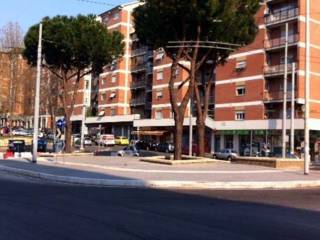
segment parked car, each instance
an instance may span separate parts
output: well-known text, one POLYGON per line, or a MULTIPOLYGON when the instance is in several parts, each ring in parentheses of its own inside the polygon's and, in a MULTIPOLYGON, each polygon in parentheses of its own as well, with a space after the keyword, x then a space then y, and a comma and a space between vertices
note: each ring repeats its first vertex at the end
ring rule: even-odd
POLYGON ((115 144, 118 145, 129 145, 129 139, 127 137, 123 136, 116 136, 115 140, 115 144))
POLYGON ((99 137, 101 138, 99 138, 97 143, 99 144, 97 145, 110 146, 114 146, 115 144, 115 139, 114 135, 110 134, 104 134, 99 137))
POLYGON ((149 150, 150 147, 149 143, 146 142, 141 140, 137 140, 139 141, 136 141, 134 145, 137 149, 142 150, 149 150))
POLYGON ((117 155, 122 157, 127 156, 134 156, 138 157, 140 155, 138 149, 134 146, 128 146, 123 149, 118 151, 117 154, 117 155))
POLYGON ((174 152, 174 145, 170 143, 161 143, 157 145, 156 150, 160 152, 163 152, 170 153, 174 152))
POLYGON ((12 130, 12 135, 19 136, 28 136, 28 134, 27 130, 26 130, 22 128, 18 129, 16 129, 12 130))
POLYGON ((213 158, 220 159, 231 160, 237 158, 238 156, 237 152, 232 149, 223 149, 223 150, 219 152, 215 152, 213 155, 213 158))

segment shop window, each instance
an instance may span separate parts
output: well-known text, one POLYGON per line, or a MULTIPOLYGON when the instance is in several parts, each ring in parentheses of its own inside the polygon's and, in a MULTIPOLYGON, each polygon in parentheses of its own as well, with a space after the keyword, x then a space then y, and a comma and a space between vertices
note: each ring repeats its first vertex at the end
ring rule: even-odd
POLYGON ((225 138, 225 148, 232 149, 233 149, 233 135, 226 135, 225 138))

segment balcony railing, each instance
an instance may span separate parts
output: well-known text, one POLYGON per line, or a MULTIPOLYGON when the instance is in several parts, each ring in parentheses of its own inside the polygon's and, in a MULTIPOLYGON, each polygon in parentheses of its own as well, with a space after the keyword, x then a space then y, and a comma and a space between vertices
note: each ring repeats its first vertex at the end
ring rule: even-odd
MULTIPOLYGON (((264 71, 265 76, 275 76, 279 75, 284 74, 285 70, 285 64, 279 64, 281 65, 277 65, 269 66, 270 65, 265 66, 264 71)), ((288 66, 287 71, 288 69, 288 73, 291 73, 293 69, 292 68, 292 63, 289 63, 288 66)), ((297 64, 296 65, 297 67, 297 64)))
POLYGON ((142 48, 138 48, 134 50, 133 49, 131 53, 132 57, 145 54, 148 52, 148 47, 140 47, 142 48))
POLYGON ((288 20, 293 19, 299 16, 299 8, 291 8, 293 9, 289 9, 281 11, 275 13, 271 13, 271 14, 265 17, 265 21, 266 25, 275 24, 287 21, 288 20))
MULTIPOLYGON (((265 119, 282 119, 283 117, 282 109, 278 108, 279 109, 266 109, 265 112, 265 119)), ((294 116, 295 114, 295 119, 300 119, 304 117, 304 113, 300 110, 296 110, 294 116)), ((287 112, 287 119, 291 119, 291 111, 288 107, 287 112)))
POLYGON ((147 68, 147 64, 145 63, 139 63, 137 64, 132 64, 131 67, 131 71, 134 72, 145 71, 147 68))
POLYGON ((135 98, 131 100, 130 104, 132 107, 141 106, 146 104, 146 99, 143 97, 137 97, 139 98, 135 98))
POLYGON ((146 80, 140 80, 138 81, 133 81, 131 84, 131 88, 135 89, 139 88, 143 88, 146 87, 146 80))
MULTIPOLYGON (((286 43, 286 38, 284 37, 280 37, 282 38, 278 38, 267 40, 265 42, 265 48, 268 49, 280 47, 284 47, 286 43)), ((298 43, 299 39, 299 35, 297 34, 293 34, 288 36, 288 44, 290 45, 298 43)))
MULTIPOLYGON (((264 93, 264 101, 283 101, 283 91, 267 91, 267 89, 264 93)), ((290 89, 288 89, 287 94, 287 100, 291 100, 292 96, 292 90, 290 89)))

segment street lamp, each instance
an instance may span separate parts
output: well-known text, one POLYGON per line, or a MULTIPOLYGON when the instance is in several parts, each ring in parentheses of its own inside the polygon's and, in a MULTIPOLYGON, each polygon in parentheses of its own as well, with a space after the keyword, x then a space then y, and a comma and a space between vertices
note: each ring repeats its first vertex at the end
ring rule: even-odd
POLYGON ((310 109, 309 101, 310 93, 310 41, 310 0, 306 0, 306 60, 305 69, 306 67, 305 74, 305 100, 304 129, 304 161, 305 159, 304 166, 304 174, 308 175, 309 173, 310 153, 309 148, 310 150, 310 141, 309 143, 310 137, 309 121, 310 109))
POLYGON ((37 65, 37 70, 36 85, 35 98, 34 117, 34 125, 33 144, 33 153, 32 162, 35 163, 37 162, 38 141, 39 115, 39 109, 40 105, 39 101, 40 95, 40 90, 41 70, 41 65, 42 45, 42 23, 40 23, 39 26, 39 39, 38 46, 37 65))

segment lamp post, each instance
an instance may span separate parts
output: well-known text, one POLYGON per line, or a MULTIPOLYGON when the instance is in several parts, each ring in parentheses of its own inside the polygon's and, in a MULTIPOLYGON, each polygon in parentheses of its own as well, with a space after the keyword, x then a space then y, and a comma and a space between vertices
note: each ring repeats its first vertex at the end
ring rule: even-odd
POLYGON ((42 23, 40 23, 39 26, 39 37, 38 46, 37 65, 37 70, 36 85, 35 98, 34 117, 34 125, 33 144, 33 153, 32 162, 35 163, 37 162, 38 141, 39 117, 40 94, 40 90, 41 70, 41 65, 42 45, 42 23))
POLYGON ((306 49, 305 80, 305 100, 304 129, 304 161, 305 159, 304 166, 304 174, 308 175, 309 174, 310 154, 310 141, 309 143, 310 137, 309 121, 310 109, 309 103, 310 91, 310 39, 310 0, 306 0, 306 49))

